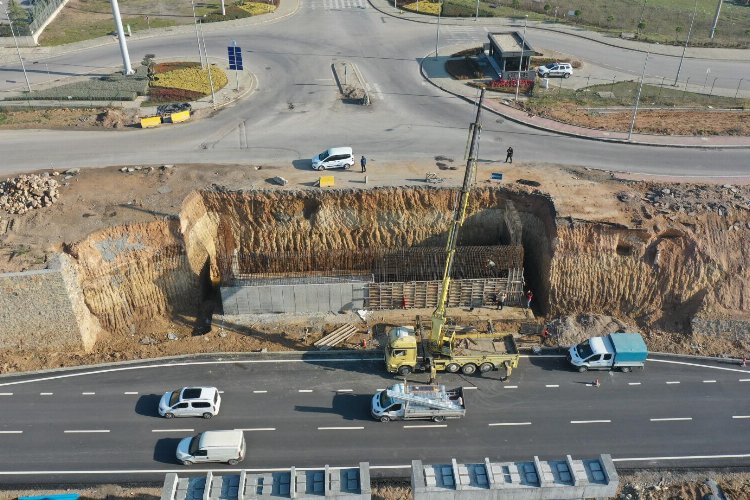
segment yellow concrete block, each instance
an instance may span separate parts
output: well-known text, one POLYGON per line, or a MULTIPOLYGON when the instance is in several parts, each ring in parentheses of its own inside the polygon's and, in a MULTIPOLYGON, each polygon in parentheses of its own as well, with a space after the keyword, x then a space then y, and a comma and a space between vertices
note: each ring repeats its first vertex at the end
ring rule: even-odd
POLYGON ((161 117, 157 116, 153 116, 151 117, 147 117, 141 118, 141 127, 144 128, 150 128, 158 126, 161 124, 161 117))
POLYGON ((335 183, 334 182, 334 176, 330 175, 328 176, 321 176, 319 179, 319 187, 333 187, 335 183))
POLYGON ((177 123, 187 121, 190 117, 190 112, 191 111, 187 110, 182 112, 172 113, 170 117, 172 123, 177 123))

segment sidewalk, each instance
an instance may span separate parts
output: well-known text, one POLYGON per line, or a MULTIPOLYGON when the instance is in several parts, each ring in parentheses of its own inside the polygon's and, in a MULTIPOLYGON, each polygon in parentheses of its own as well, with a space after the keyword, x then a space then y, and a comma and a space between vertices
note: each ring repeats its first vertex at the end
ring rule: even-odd
MULTIPOLYGON (((627 133, 592 129, 568 124, 537 116, 530 116, 525 112, 513 106, 514 95, 491 92, 486 92, 484 108, 509 120, 537 129, 578 138, 610 142, 653 146, 695 148, 750 148, 750 137, 738 136, 667 136, 634 133, 629 141, 627 133)), ((450 57, 442 56, 435 58, 434 52, 421 59, 420 72, 424 78, 438 88, 475 104, 479 90, 452 78, 445 70, 445 62, 450 57)), ((443 53, 450 54, 466 48, 465 46, 441 47, 443 53)))
MULTIPOLYGON (((533 21, 528 21, 527 30, 541 30, 560 33, 582 38, 613 47, 640 52, 681 57, 683 46, 652 44, 607 36, 597 32, 590 31, 583 27, 557 23, 533 21)), ((473 26, 491 26, 499 30, 512 28, 517 29, 523 29, 523 18, 491 17, 468 18, 440 17, 440 25, 473 26)), ((750 62, 750 50, 741 49, 699 48, 688 47, 685 53, 685 58, 693 58, 750 62)), ((367 0, 373 8, 388 16, 410 21, 436 25, 438 19, 434 16, 419 14, 394 8, 393 3, 386 0, 367 0)))

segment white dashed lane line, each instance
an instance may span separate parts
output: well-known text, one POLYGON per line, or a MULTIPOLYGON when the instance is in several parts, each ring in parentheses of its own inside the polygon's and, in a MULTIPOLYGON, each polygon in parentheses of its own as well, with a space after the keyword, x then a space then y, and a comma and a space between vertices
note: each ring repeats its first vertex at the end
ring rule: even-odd
POLYGON ((531 422, 502 422, 500 423, 490 423, 487 425, 491 427, 494 426, 525 426, 530 425, 533 423, 531 422))
POLYGON ((194 429, 152 429, 151 433, 152 432, 154 433, 161 432, 194 432, 194 429))
POLYGON ((269 392, 266 390, 253 390, 253 393, 256 394, 263 394, 269 392))
POLYGON ((364 429, 363 425, 358 427, 319 427, 316 429, 321 430, 362 430, 364 429))
POLYGON ((680 381, 666 381, 665 383, 668 385, 679 384, 680 384, 680 381))
POLYGON ((314 390, 306 389, 301 389, 297 391, 300 393, 312 393, 313 391, 314 390))
POLYGON ((572 424, 580 424, 599 423, 611 423, 611 420, 573 420, 569 422, 572 424))
POLYGON ((628 385, 632 386, 641 385, 641 382, 629 382, 628 385))
POLYGON ((691 421, 693 417, 674 417, 672 418, 651 418, 650 421, 653 422, 675 421, 691 421))
POLYGON ((127 395, 137 395, 140 393, 136 391, 127 391, 122 394, 127 395))
POLYGON ((64 433, 69 434, 90 433, 108 433, 111 431, 109 430, 103 430, 99 429, 97 430, 64 430, 64 433))
POLYGON ((504 386, 504 389, 516 389, 519 387, 515 385, 507 385, 509 386, 504 386))
POLYGON ((277 428, 272 428, 268 427, 270 428, 239 428, 234 430, 238 430, 248 432, 268 431, 275 431, 276 429, 277 428))
POLYGON ((425 424, 421 425, 404 425, 403 428, 406 429, 429 428, 445 428, 448 426, 445 424, 425 424))
POLYGON ((21 434, 24 432, 22 431, 8 430, 10 431, 0 431, 0 434, 21 434))
POLYGON ((739 382, 750 382, 750 379, 739 379, 739 382))
POLYGON ((545 385, 545 387, 550 388, 557 388, 560 386, 557 384, 548 384, 550 385, 545 385))
POLYGON ((353 392, 353 390, 351 389, 338 389, 336 392, 342 393, 347 392, 353 392))
POLYGON ((94 395, 97 393, 93 392, 83 392, 80 394, 85 395, 94 395))
POLYGON ((737 416, 732 416, 733 419, 750 419, 750 415, 735 415, 737 416))
POLYGON ((0 396, 13 396, 13 393, 11 392, 2 392, 4 393, 0 393, 0 396))
POLYGON ((55 393, 49 392, 42 392, 41 391, 40 396, 50 396, 54 394, 55 393))
POLYGON ((715 383, 718 381, 714 380, 704 380, 701 382, 706 383, 715 383))

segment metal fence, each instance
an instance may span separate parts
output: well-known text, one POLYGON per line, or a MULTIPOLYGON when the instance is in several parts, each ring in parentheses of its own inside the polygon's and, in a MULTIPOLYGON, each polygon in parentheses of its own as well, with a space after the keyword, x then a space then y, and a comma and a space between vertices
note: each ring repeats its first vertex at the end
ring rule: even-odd
POLYGON ((13 31, 11 34, 11 28, 6 18, 0 22, 0 37, 11 37, 14 33, 16 37, 25 36, 33 36, 50 17, 58 7, 68 0, 35 0, 31 8, 26 11, 27 16, 24 18, 14 16, 13 21, 13 31))

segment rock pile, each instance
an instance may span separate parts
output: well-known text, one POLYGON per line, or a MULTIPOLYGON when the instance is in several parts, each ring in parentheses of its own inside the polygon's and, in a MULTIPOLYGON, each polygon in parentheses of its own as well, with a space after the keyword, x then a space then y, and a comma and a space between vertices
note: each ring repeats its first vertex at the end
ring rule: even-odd
POLYGON ((645 200, 662 213, 670 213, 681 212, 691 217, 701 213, 712 212, 720 216, 731 216, 734 212, 750 210, 750 196, 746 188, 726 184, 721 186, 701 185, 686 185, 682 187, 653 187, 646 193, 645 200))
POLYGON ((53 204, 59 198, 58 182, 47 175, 30 174, 20 176, 0 182, 0 209, 12 214, 24 214, 31 210, 49 206, 53 204))

